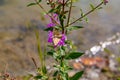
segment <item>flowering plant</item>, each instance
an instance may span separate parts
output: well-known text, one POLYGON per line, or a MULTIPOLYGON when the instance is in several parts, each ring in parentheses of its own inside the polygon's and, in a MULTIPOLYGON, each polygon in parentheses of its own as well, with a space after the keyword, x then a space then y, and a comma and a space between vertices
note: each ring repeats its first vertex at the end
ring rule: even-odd
POLYGON ((42 66, 41 68, 38 68, 38 75, 37 75, 33 77, 37 80, 56 80, 77 80, 82 76, 83 72, 84 71, 79 71, 75 74, 73 76, 69 76, 68 72, 74 68, 71 68, 68 63, 69 60, 75 59, 83 55, 83 52, 76 51, 73 46, 74 46, 72 42, 72 41, 67 39, 67 36, 71 31, 83 28, 80 24, 80 26, 76 26, 73 24, 79 21, 82 21, 87 15, 100 8, 103 3, 105 6, 107 2, 108 4, 108 0, 101 0, 101 1, 98 5, 94 6, 95 5, 90 4, 91 10, 84 14, 81 8, 81 16, 77 19, 73 21, 71 21, 71 13, 74 6, 74 3, 78 1, 79 0, 46 0, 47 5, 50 6, 50 10, 46 10, 41 4, 43 0, 34 0, 35 2, 33 3, 31 3, 27 6, 37 5, 42 9, 45 14, 50 20, 46 27, 45 31, 49 32, 48 33, 48 42, 50 43, 49 47, 49 51, 46 53, 49 55, 53 57, 53 58, 57 63, 53 65, 54 71, 53 69, 52 76, 47 74, 49 74, 46 68, 45 63, 42 62, 43 58, 43 55, 39 49, 40 47, 39 43, 38 34, 35 34, 38 36, 36 36, 38 40, 38 51, 40 55, 40 58, 42 66))

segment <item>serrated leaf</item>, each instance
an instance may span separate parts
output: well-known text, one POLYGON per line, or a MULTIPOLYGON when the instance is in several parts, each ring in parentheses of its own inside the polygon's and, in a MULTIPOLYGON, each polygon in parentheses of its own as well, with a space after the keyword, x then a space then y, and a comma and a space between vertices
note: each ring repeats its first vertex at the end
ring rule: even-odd
POLYGON ((67 54, 65 58, 68 59, 74 59, 78 58, 84 54, 83 52, 72 52, 68 54, 68 56, 67 54))
POLYGON ((37 4, 35 3, 31 3, 27 5, 27 7, 32 6, 37 4))
POLYGON ((79 71, 81 72, 77 72, 74 76, 69 79, 71 80, 79 80, 79 78, 83 75, 84 71, 79 71))

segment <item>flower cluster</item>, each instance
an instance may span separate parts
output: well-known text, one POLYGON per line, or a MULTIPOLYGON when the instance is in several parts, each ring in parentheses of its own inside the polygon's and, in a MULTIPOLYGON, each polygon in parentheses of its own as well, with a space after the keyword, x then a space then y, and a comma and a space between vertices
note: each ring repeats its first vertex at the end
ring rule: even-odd
MULTIPOLYGON (((54 30, 52 30, 48 32, 48 41, 49 43, 53 43, 55 47, 57 46, 61 46, 65 45, 66 35, 61 33, 58 31, 57 30, 57 34, 54 30)), ((53 27, 53 28, 58 25, 60 24, 60 22, 58 18, 58 14, 55 13, 51 15, 53 16, 50 17, 50 23, 48 24, 47 25, 48 28, 53 27)))
POLYGON ((49 32, 48 37, 48 41, 49 43, 53 43, 55 47, 60 46, 61 46, 65 45, 66 35, 64 34, 55 34, 54 32, 50 31, 49 32))
POLYGON ((56 24, 60 24, 60 22, 58 18, 58 14, 55 13, 51 15, 53 16, 50 17, 50 23, 46 25, 48 26, 46 27, 53 27, 58 25, 56 24))

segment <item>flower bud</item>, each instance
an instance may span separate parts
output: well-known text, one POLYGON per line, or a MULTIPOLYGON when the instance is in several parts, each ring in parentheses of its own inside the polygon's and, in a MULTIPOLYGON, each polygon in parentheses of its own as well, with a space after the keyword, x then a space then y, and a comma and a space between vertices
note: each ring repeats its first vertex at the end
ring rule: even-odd
POLYGON ((103 0, 104 5, 106 5, 108 2, 108 0, 103 0))

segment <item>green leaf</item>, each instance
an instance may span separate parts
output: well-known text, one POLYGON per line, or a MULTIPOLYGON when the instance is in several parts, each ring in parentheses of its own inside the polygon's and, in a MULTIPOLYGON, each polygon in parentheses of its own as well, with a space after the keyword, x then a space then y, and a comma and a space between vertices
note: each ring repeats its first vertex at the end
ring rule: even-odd
POLYGON ((37 4, 35 3, 31 3, 27 5, 27 7, 32 6, 37 4))
POLYGON ((55 71, 53 75, 54 77, 58 75, 57 74, 60 72, 56 71, 55 71))
POLYGON ((66 14, 70 11, 64 11, 64 14, 66 14))
POLYGON ((119 64, 120 62, 120 57, 117 57, 116 59, 118 62, 119 64))
POLYGON ((103 7, 99 7, 98 10, 101 9, 103 9, 103 7))
POLYGON ((41 2, 43 0, 38 0, 38 2, 41 2))
POLYGON ((110 55, 112 55, 111 51, 109 49, 105 48, 104 47, 104 52, 110 55))
POLYGON ((34 76, 32 74, 28 74, 28 75, 23 77, 23 80, 29 80, 34 76))
POLYGON ((49 48, 54 49, 54 45, 47 45, 49 48))
POLYGON ((49 27, 49 28, 44 29, 44 31, 52 31, 53 29, 53 27, 49 27))
POLYGON ((40 75, 38 75, 33 78, 37 79, 41 79, 43 77, 40 75))
POLYGON ((80 9, 81 15, 82 17, 84 15, 83 11, 84 10, 80 9))
POLYGON ((71 80, 79 80, 79 78, 83 75, 84 71, 79 71, 81 72, 77 72, 74 76, 69 79, 71 80))
POLYGON ((52 50, 48 52, 47 53, 47 54, 52 56, 52 55, 56 52, 52 50))
POLYGON ((71 44, 73 42, 69 40, 66 40, 65 43, 67 44, 71 44))
POLYGON ((56 9, 52 9, 48 11, 48 13, 52 13, 56 11, 56 9))
POLYGON ((89 18, 85 17, 85 20, 88 24, 88 19, 89 18))
POLYGON ((93 10, 95 8, 93 4, 90 4, 91 9, 93 10))
POLYGON ((72 2, 77 2, 79 0, 72 0, 72 2))
POLYGON ((67 31, 77 30, 78 29, 83 28, 83 26, 69 26, 71 27, 67 27, 67 31))
POLYGON ((84 54, 83 52, 72 52, 68 54, 68 56, 67 54, 65 58, 68 59, 74 59, 78 58, 84 54))
POLYGON ((46 66, 44 66, 42 67, 42 71, 45 75, 47 72, 46 66))

